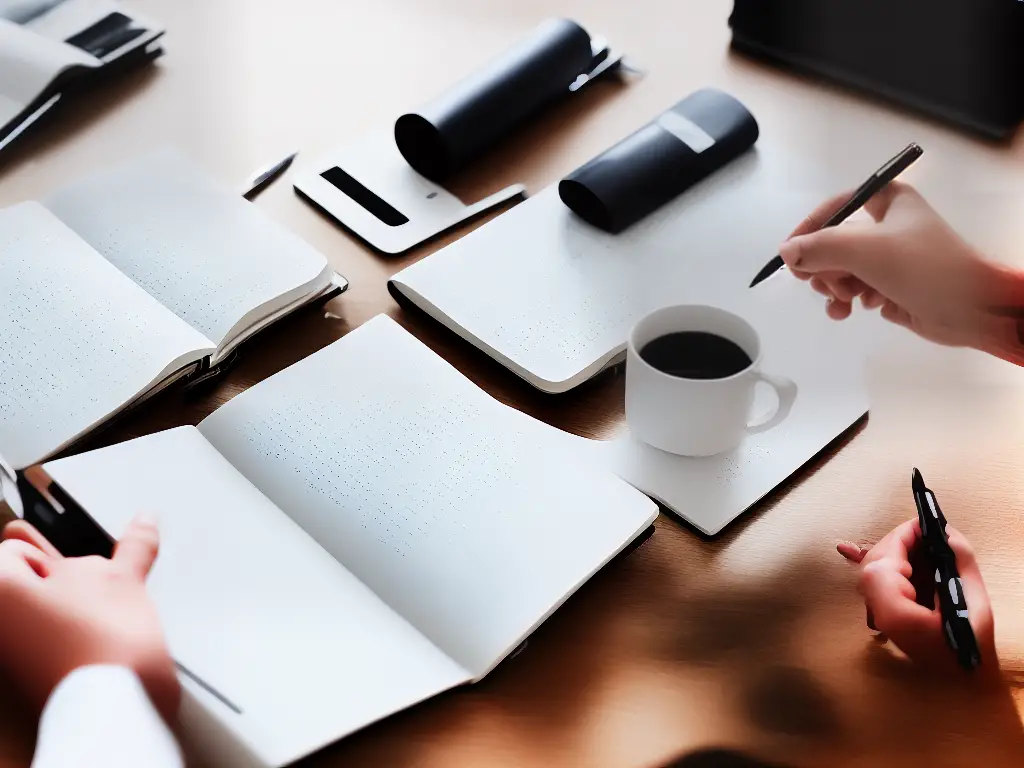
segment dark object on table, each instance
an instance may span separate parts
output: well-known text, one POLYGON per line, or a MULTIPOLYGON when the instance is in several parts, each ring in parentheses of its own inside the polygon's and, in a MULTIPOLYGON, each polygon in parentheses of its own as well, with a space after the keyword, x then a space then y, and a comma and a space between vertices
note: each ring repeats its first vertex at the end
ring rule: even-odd
POLYGON ((736 0, 730 21, 733 49, 749 55, 877 95, 990 138, 1003 139, 1012 134, 1024 117, 1024 3, 1013 0, 772 0, 736 0))
POLYGON ((747 108, 732 96, 714 89, 703 89, 688 96, 655 120, 560 181, 559 193, 562 200, 575 214, 593 226, 611 233, 618 233, 656 210, 751 148, 759 137, 758 124, 747 108))
POLYGON ((962 668, 971 671, 981 664, 980 652, 969 618, 969 610, 956 564, 956 556, 948 541, 946 530, 947 521, 942 512, 934 493, 926 487, 920 471, 915 468, 912 474, 912 490, 922 534, 921 546, 927 556, 929 566, 927 572, 934 574, 934 584, 947 642, 962 668))
POLYGON ((64 41, 98 58, 102 59, 136 39, 146 34, 147 30, 134 24, 132 19, 121 13, 115 12, 109 14, 87 28, 64 41))
POLYGON ((530 36, 415 112, 403 115, 395 123, 396 146, 410 166, 425 177, 439 183, 467 165, 544 108, 577 90, 578 82, 611 70, 620 59, 573 20, 554 19, 541 24, 530 36))

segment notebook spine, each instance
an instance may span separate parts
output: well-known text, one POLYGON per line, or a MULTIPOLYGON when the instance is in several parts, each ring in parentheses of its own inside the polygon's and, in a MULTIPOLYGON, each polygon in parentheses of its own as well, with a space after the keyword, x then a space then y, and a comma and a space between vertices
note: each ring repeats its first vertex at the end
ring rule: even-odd
MULTIPOLYGON (((213 366, 211 357, 204 358, 195 371, 185 380, 183 391, 186 399, 195 399, 205 394, 223 378, 232 369, 240 355, 238 348, 227 357, 213 366)), ((306 307, 323 306, 343 293, 347 287, 347 282, 340 285, 336 283, 332 289, 324 294, 315 304, 311 304, 306 307)), ((254 338, 259 337, 259 332, 241 346, 245 347, 254 338)))

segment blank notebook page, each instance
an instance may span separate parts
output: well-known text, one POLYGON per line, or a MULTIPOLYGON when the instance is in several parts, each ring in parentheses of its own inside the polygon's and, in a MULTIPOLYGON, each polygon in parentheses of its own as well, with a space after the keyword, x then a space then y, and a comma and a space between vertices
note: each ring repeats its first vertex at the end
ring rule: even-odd
POLYGON ((141 508, 158 517, 161 537, 160 554, 148 580, 174 658, 242 712, 233 712, 189 686, 268 765, 284 765, 365 725, 466 680, 469 675, 428 642, 295 525, 217 453, 194 427, 184 427, 47 464, 48 472, 116 539, 141 508))
POLYGON ((651 501, 612 475, 575 462, 565 440, 575 439, 493 400, 388 317, 379 315, 341 340, 240 395, 202 423, 200 429, 227 458, 364 583, 475 677, 482 676, 582 583, 652 523, 657 510, 651 501))
POLYGON ((581 221, 561 202, 555 185, 393 277, 395 284, 437 318, 451 326, 526 379, 548 391, 564 391, 593 375, 623 350, 630 327, 649 311, 668 304, 706 301, 708 297, 745 291, 759 268, 768 261, 791 229, 832 189, 806 161, 760 147, 624 232, 611 236, 581 221))
POLYGON ((231 190, 211 180, 178 151, 166 149, 111 170, 103 171, 57 191, 44 204, 111 262, 182 319, 220 345, 229 340, 237 325, 248 313, 267 304, 286 304, 308 293, 313 285, 330 281, 326 261, 321 254, 231 190))
POLYGON ((0 211, 0 448, 0 453, 17 468, 42 460, 172 372, 212 351, 212 343, 181 321, 103 259, 40 204, 25 203, 0 211))

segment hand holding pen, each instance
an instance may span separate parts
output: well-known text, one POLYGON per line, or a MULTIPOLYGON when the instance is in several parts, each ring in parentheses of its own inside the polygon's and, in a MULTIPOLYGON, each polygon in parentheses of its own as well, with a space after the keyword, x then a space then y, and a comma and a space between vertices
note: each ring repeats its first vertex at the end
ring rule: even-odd
MULTIPOLYGON (((916 189, 895 179, 871 194, 873 189, 900 167, 893 161, 860 190, 839 195, 813 210, 779 248, 780 259, 795 277, 806 282, 827 300, 825 311, 831 319, 841 321, 851 316, 858 302, 865 311, 879 311, 882 317, 931 341, 950 346, 972 347, 1016 362, 1022 358, 1017 322, 1006 322, 1006 308, 1020 308, 1023 282, 1020 273, 989 259, 960 237, 916 189), (861 209, 868 215, 861 220, 833 226, 870 193, 861 209)), ((915 156, 910 147, 903 163, 915 156)))
MULTIPOLYGON (((837 547, 839 553, 859 566, 858 589, 865 601, 869 626, 889 639, 913 661, 925 667, 944 670, 963 669, 971 666, 958 650, 965 650, 969 644, 961 641, 959 649, 953 649, 946 626, 951 599, 941 600, 934 577, 934 564, 927 539, 938 530, 922 530, 920 516, 901 524, 869 549, 845 542, 837 547)), ((967 609, 970 632, 977 646, 980 665, 974 674, 998 672, 994 638, 994 624, 991 603, 973 550, 966 538, 951 526, 945 525, 942 535, 948 543, 949 553, 955 556, 955 565, 967 609)), ((959 607, 952 605, 954 615, 959 607)), ((948 590, 948 582, 941 587, 948 590)))

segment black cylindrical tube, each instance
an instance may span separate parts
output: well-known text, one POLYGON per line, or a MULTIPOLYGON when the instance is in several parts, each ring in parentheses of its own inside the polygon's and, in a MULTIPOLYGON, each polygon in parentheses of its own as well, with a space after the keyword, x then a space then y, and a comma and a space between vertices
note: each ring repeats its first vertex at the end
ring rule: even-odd
POLYGON ((396 145, 410 166, 425 177, 440 182, 491 148, 519 125, 555 99, 568 95, 570 86, 582 74, 588 71, 593 58, 590 35, 572 20, 554 19, 541 24, 532 35, 416 112, 402 115, 395 124, 396 145))
POLYGON ((758 125, 747 109, 732 96, 713 89, 705 89, 692 94, 649 124, 571 174, 559 183, 559 193, 562 200, 573 212, 592 225, 611 233, 618 233, 653 212, 753 146, 759 135, 758 125))

